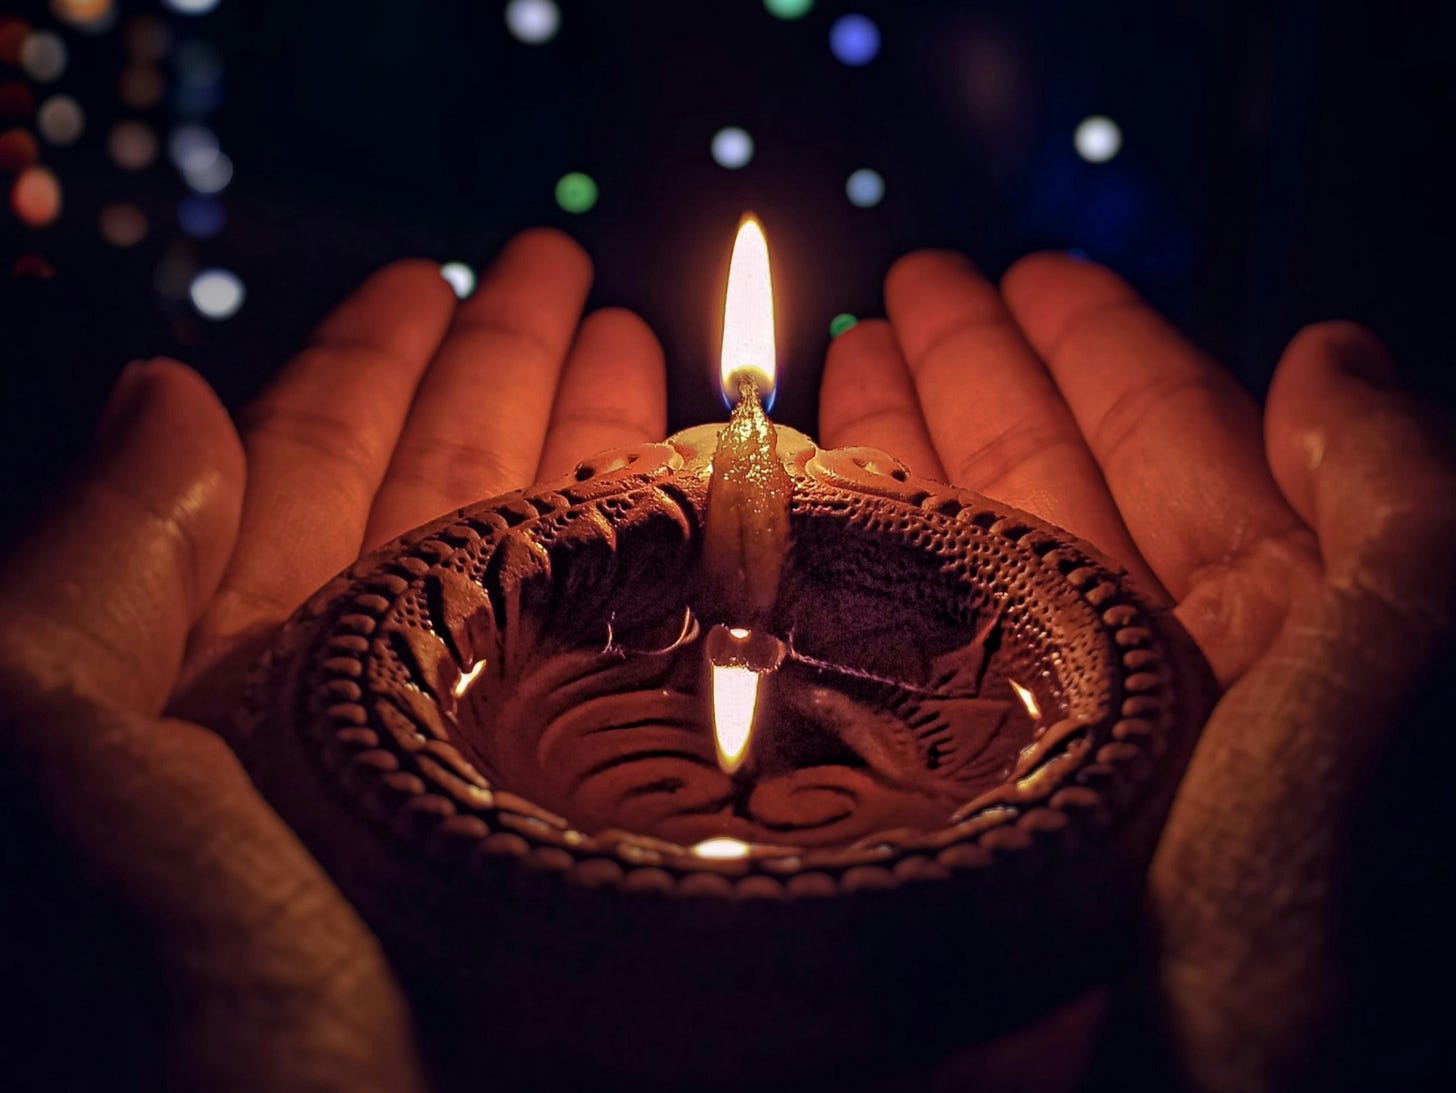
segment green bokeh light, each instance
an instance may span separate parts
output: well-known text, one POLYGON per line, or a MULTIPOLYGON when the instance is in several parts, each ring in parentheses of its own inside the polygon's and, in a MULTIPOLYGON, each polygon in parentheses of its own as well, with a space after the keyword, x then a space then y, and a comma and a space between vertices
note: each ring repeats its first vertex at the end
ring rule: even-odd
POLYGON ((829 331, 832 338, 836 338, 856 326, 859 320, 855 315, 848 313, 842 313, 835 316, 829 324, 829 331))
POLYGON ((559 206, 565 211, 576 214, 585 213, 594 207, 597 202, 599 194, 597 183, 588 175, 581 172, 572 172, 563 176, 557 183, 555 189, 555 198, 559 206))
POLYGON ((787 20, 792 20, 800 18, 807 14, 814 6, 814 0, 764 0, 764 6, 769 13, 780 19, 787 20))

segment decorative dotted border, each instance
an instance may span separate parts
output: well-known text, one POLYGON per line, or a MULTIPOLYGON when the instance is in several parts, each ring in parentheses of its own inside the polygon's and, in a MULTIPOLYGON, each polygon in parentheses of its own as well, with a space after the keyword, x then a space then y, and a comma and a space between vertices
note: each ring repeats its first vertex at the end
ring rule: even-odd
POLYGON ((474 505, 413 533, 325 586, 294 618, 256 670, 243 715, 255 731, 277 731, 276 719, 296 721, 326 775, 401 844, 418 848, 450 872, 479 871, 495 876, 512 866, 555 875, 581 887, 717 898, 772 899, 826 896, 985 872, 1001 859, 1020 858, 1033 847, 1065 846, 1073 833, 1102 830, 1131 805, 1165 749, 1174 725, 1176 696, 1164 641, 1127 580, 1084 544, 1034 518, 967 491, 911 476, 901 464, 867 448, 818 451, 801 464, 796 495, 804 505, 876 495, 911 509, 916 520, 960 524, 992 537, 1072 589, 1106 626, 1117 672, 1108 716, 1094 723, 1066 719, 1048 726, 1023 754, 1009 781, 985 792, 958 812, 954 824, 909 840, 716 862, 691 855, 686 848, 626 832, 583 833, 530 801, 490 784, 448 743, 423 732, 403 747, 399 726, 383 726, 367 706, 366 668, 376 637, 397 602, 458 551, 486 560, 510 535, 545 530, 569 514, 612 497, 641 498, 650 491, 657 503, 679 504, 690 534, 698 533, 693 501, 707 488, 707 458, 663 445, 646 445, 585 462, 570 479, 474 505), (296 657, 308 658, 290 694, 277 693, 296 657))

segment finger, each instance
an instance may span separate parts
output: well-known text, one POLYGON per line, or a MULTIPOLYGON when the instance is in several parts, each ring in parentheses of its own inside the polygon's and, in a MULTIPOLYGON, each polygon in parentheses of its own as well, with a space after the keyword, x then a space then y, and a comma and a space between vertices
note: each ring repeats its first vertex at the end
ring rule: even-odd
POLYGON ((933 445, 915 393, 914 384, 888 323, 882 320, 866 320, 830 343, 821 385, 819 415, 821 440, 829 447, 863 446, 874 447, 898 458, 914 474, 945 482, 946 475, 933 445))
POLYGON ((897 262, 886 279, 886 306, 915 381, 921 406, 940 458, 953 481, 1028 511, 1093 543, 1151 583, 1078 429, 1041 362, 1036 359, 995 288, 963 256, 942 250, 913 253, 897 262))
POLYGON ((638 316, 624 309, 612 308, 595 312, 583 324, 565 364, 535 479, 545 480, 568 473, 584 458, 606 449, 662 439, 666 432, 666 379, 663 352, 652 330, 638 316))
POLYGON ((1353 323, 1331 322, 1307 327, 1291 342, 1274 374, 1265 419, 1265 438, 1270 466, 1286 498, 1316 531, 1330 578, 1337 582, 1354 582, 1381 595, 1387 602, 1412 607, 1423 603, 1437 615, 1450 609, 1439 590, 1450 587, 1448 550, 1456 538, 1456 519, 1450 512, 1456 488, 1451 451, 1438 423, 1421 414, 1411 398, 1396 388, 1397 372, 1387 352, 1373 334, 1353 323))
POLYGON ((358 557, 371 504, 389 463, 415 389, 448 326, 456 299, 433 262, 413 260, 394 263, 375 274, 323 321, 304 350, 287 365, 266 391, 240 415, 240 428, 248 461, 248 480, 238 544, 219 591, 194 640, 194 657, 210 643, 226 642, 242 631, 275 624, 288 616, 309 593, 358 557))
POLYGON ((227 413, 202 378, 176 362, 157 360, 128 366, 113 391, 97 442, 74 482, 30 538, 15 547, 0 579, 0 639, 6 664, 29 675, 43 687, 67 689, 152 715, 160 710, 174 680, 190 626, 212 594, 228 558, 238 526, 244 475, 243 453, 227 413))
POLYGON ((1021 260, 1008 273, 1002 286, 1013 314, 1049 368, 1102 471, 1136 545, 1179 606, 1178 615, 1202 647, 1221 682, 1228 683, 1272 640, 1296 591, 1318 578, 1318 561, 1310 532, 1279 492, 1264 457, 1258 408, 1227 371, 1187 342, 1110 270, 1062 255, 1044 253, 1021 260))
POLYGON ((574 334, 591 280, 591 262, 574 240, 555 230, 537 229, 515 236, 495 262, 474 295, 458 309, 454 323, 425 376, 371 513, 365 538, 368 549, 453 508, 529 484, 539 461, 561 368, 574 334))

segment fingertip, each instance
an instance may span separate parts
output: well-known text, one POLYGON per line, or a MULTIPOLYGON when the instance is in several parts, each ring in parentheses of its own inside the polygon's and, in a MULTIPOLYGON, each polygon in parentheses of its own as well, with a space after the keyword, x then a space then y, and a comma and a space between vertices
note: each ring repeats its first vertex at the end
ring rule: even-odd
POLYGON ((365 282, 365 287, 376 287, 387 292, 395 292, 412 296, 436 297, 429 303, 453 307, 458 298, 453 288, 443 275, 441 263, 421 257, 408 257, 392 261, 374 272, 365 282))
POLYGON ((1387 394, 1398 384, 1398 370, 1386 347, 1368 328, 1352 321, 1340 320, 1311 324, 1298 331, 1285 350, 1272 377, 1265 410, 1264 435, 1267 459, 1278 486, 1301 517, 1313 526, 1317 520, 1315 479, 1323 465, 1331 443, 1358 419, 1391 400, 1387 394))
POLYGON ((897 359, 898 347, 891 324, 885 319, 873 318, 859 321, 855 326, 831 340, 826 355, 824 375, 821 381, 821 408, 826 393, 835 394, 838 384, 846 381, 858 383, 865 379, 865 373, 873 369, 876 361, 885 362, 903 368, 897 359))
POLYGON ((171 358, 157 357, 142 364, 139 383, 146 386, 137 397, 138 414, 119 467, 172 503, 159 505, 159 511, 171 513, 187 533, 189 544, 195 551, 196 595, 192 606, 197 612, 217 583, 230 552, 240 516, 246 472, 246 454, 232 419, 209 383, 196 370, 171 358), (161 474, 163 465, 172 467, 171 474, 161 474))
POLYGON ((852 327, 831 339, 828 349, 828 355, 831 359, 837 356, 841 357, 850 352, 856 352, 868 348, 893 344, 893 330, 888 320, 881 318, 860 319, 852 327))
POLYGON ((1332 367, 1352 379, 1379 390, 1387 390, 1399 386, 1399 371, 1394 359, 1382 341, 1367 326, 1348 320, 1331 320, 1311 324, 1303 328, 1291 339, 1275 375, 1275 380, 1287 379, 1287 374, 1332 367))
POLYGON ((228 412, 207 380, 191 367, 174 359, 159 356, 128 365, 112 396, 122 395, 128 404, 113 421, 103 423, 103 443, 107 435, 121 440, 131 424, 151 435, 166 434, 185 438, 189 455, 241 487, 245 464, 243 447, 228 412), (122 420, 143 417, 142 421, 122 420))
POLYGON ((1014 261, 1001 278, 1000 287, 1004 296, 1009 300, 1014 296, 1023 296, 1028 292, 1033 291, 1044 278, 1057 276, 1067 263, 1074 261, 1070 256, 1061 251, 1047 250, 1030 253, 1014 261))
POLYGON ((663 352, 658 338, 648 323, 632 310, 618 306, 607 306, 593 312, 584 320, 581 335, 615 345, 622 345, 632 350, 648 352, 660 364, 663 359, 663 352))
POLYGON ((887 301, 890 297, 914 291, 918 285, 941 279, 948 275, 976 275, 979 271, 973 262, 964 254, 951 248, 923 248, 903 255, 892 264, 885 278, 885 293, 887 301))
POLYGON ((1041 251, 1025 256, 1013 263, 1000 280, 1000 291, 1008 307, 1039 349, 1055 342, 1069 323, 1083 310, 1117 301, 1140 302, 1138 295, 1120 276, 1108 267, 1058 251, 1041 251))
POLYGON ((575 383, 578 369, 598 370, 604 362, 617 382, 630 387, 632 396, 639 404, 643 418, 641 426, 646 436, 655 436, 666 431, 666 371, 665 356, 656 334, 640 316, 625 307, 611 306, 592 312, 584 321, 563 382, 575 383))
POLYGON ((173 684, 189 629, 217 586, 236 539, 245 474, 242 447, 227 413, 206 381, 191 368, 168 358, 154 358, 126 369, 123 407, 113 415, 66 489, 34 523, 29 542, 19 549, 3 580, 4 614, 25 618, 38 635, 33 671, 79 689, 153 713, 160 709, 173 684))
POLYGON ((536 226, 519 232, 508 241, 501 254, 501 258, 525 254, 535 259, 559 265, 577 279, 589 284, 594 274, 593 263, 590 256, 577 240, 561 229, 548 226, 536 226))

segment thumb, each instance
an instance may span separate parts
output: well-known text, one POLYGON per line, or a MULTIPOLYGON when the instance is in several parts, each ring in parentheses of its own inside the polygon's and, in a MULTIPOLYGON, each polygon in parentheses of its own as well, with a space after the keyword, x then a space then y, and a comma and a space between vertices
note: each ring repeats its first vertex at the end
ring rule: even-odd
POLYGON ((216 587, 236 537, 245 471, 241 446, 227 413, 201 376, 178 363, 160 359, 127 366, 112 392, 95 443, 52 508, 41 516, 33 533, 14 546, 0 577, 0 658, 47 688, 65 688, 99 701, 149 713, 159 712, 172 688, 191 625, 216 587))
POLYGON ((1456 464, 1439 423, 1396 386, 1396 370, 1383 346, 1369 331, 1351 322, 1326 322, 1307 327, 1291 343, 1277 369, 1270 390, 1265 420, 1266 448, 1271 469, 1290 503, 1317 533, 1329 582, 1361 597, 1373 597, 1414 618, 1440 626, 1449 616, 1456 590, 1448 554, 1456 539, 1456 515, 1450 500, 1456 493, 1456 464))

